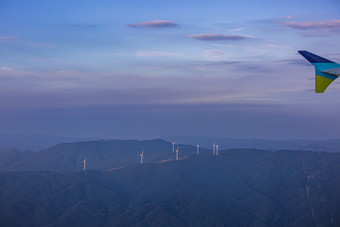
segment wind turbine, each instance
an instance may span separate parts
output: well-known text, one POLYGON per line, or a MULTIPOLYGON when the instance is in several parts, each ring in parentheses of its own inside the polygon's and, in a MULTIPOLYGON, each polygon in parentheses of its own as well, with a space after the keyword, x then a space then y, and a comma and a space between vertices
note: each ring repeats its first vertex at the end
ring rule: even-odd
POLYGON ((215 151, 216 145, 214 141, 213 148, 213 155, 215 155, 215 151))
POLYGON ((172 141, 172 152, 174 152, 174 147, 175 143, 176 142, 172 141))
POLYGON ((219 155, 218 150, 218 144, 216 144, 216 153, 215 151, 216 155, 217 157, 219 155))
POLYGON ((199 145, 197 145, 197 155, 199 155, 199 145))
POLYGON ((86 159, 86 155, 83 161, 83 170, 86 171, 86 166, 87 162, 86 159))
POLYGON ((141 166, 143 164, 144 154, 144 149, 141 154, 137 154, 141 157, 141 166))
POLYGON ((176 160, 179 160, 179 151, 177 146, 176 153, 176 160))

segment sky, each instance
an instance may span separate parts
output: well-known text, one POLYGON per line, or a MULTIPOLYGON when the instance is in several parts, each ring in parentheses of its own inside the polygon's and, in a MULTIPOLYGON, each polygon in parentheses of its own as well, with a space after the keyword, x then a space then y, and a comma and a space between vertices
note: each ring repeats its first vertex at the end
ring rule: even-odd
POLYGON ((317 139, 340 138, 340 80, 335 80, 323 94, 314 94, 314 68, 298 54, 297 50, 306 50, 336 62, 340 62, 340 2, 336 0, 288 0, 284 1, 266 0, 251 1, 247 0, 234 1, 224 0, 209 1, 197 0, 178 1, 134 0, 119 1, 63 0, 0 0, 0 134, 19 134, 30 135, 43 134, 75 137, 139 139, 156 138, 163 136, 182 135, 222 137, 280 139, 317 139))

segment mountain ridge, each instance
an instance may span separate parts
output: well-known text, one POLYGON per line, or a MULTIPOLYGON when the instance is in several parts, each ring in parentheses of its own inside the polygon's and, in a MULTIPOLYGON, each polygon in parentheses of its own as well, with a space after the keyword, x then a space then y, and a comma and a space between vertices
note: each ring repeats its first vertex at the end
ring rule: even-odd
POLYGON ((207 148, 211 148, 214 143, 217 143, 223 149, 246 148, 252 149, 253 148, 257 149, 270 150, 282 150, 286 149, 293 150, 302 150, 319 151, 336 152, 340 152, 340 139, 316 140, 311 139, 311 140, 296 139, 280 140, 261 139, 255 138, 243 138, 221 137, 215 137, 193 136, 182 136, 174 136, 160 137, 167 141, 175 141, 179 143, 194 145, 198 144, 202 147, 207 148))
POLYGON ((274 226, 336 226, 340 221, 340 196, 337 190, 340 185, 340 179, 337 173, 340 171, 340 154, 334 153, 299 151, 279 151, 275 152, 243 149, 225 151, 218 156, 207 155, 191 156, 181 160, 162 163, 154 163, 138 164, 111 171, 90 170, 67 173, 45 172, 0 172, 0 213, 0 224, 15 223, 10 226, 27 226, 31 225, 58 226, 62 225, 85 226, 101 225, 106 226, 274 226))
MULTIPOLYGON (((105 140, 87 141, 68 143, 62 143, 37 152, 29 151, 20 152, 15 150, 12 153, 8 150, 0 153, 0 171, 47 171, 68 172, 77 171, 83 169, 83 161, 86 156, 87 168, 94 170, 96 169, 101 170, 116 168, 127 165, 131 165, 140 163, 140 157, 138 156, 144 149, 144 163, 166 160, 175 158, 175 154, 172 150, 172 144, 160 139, 137 141, 139 140, 105 140)), ((194 155, 196 151, 196 147, 190 145, 180 144, 176 144, 176 148, 179 147, 180 151, 180 157, 194 155)), ((200 149, 200 153, 209 153, 207 149, 200 149)))

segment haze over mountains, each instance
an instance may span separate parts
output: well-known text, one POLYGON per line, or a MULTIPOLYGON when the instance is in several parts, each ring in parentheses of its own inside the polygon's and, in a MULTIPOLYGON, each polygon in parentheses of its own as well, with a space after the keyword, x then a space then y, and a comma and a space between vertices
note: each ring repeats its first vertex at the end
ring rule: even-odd
POLYGON ((172 144, 163 140, 101 140, 59 144, 39 152, 8 149, 0 149, 0 226, 7 226, 337 226, 340 222, 340 195, 338 191, 340 184, 340 153, 283 150, 279 151, 268 151, 252 149, 242 149, 220 150, 219 155, 214 157, 211 150, 200 148, 200 155, 196 155, 196 146, 181 144, 174 146, 179 147, 181 160, 176 161, 172 148, 172 144), (145 160, 142 166, 138 154, 145 150, 145 160), (83 171, 83 160, 86 155, 88 163, 87 170, 83 171))
POLYGON ((32 150, 36 151, 44 149, 60 143, 67 143, 81 141, 89 140, 88 138, 72 137, 66 137, 50 135, 0 135, 0 147, 5 147, 12 148, 20 150, 32 150))
MULTIPOLYGON (((144 163, 173 159, 175 158, 175 154, 172 150, 172 144, 162 140, 147 140, 143 141, 131 140, 101 140, 97 141, 89 141, 59 144, 38 152, 30 151, 21 151, 10 149, 0 149, 0 170, 5 171, 51 171, 66 172, 79 171, 83 169, 83 161, 86 156, 89 170, 106 170, 140 163, 140 158, 138 155, 144 150, 144 163)), ((187 156, 194 155, 196 151, 196 146, 178 144, 175 148, 179 147, 180 153, 180 158, 187 156)), ((212 153, 205 149, 200 149, 201 154, 212 153)))
POLYGON ((213 143, 215 142, 220 145, 223 149, 242 148, 251 148, 269 150, 281 150, 285 149, 296 150, 322 151, 333 152, 340 152, 340 139, 318 140, 312 140, 314 139, 306 140, 299 139, 281 140, 274 140, 251 138, 245 138, 241 139, 226 137, 212 137, 190 136, 174 136, 170 137, 161 137, 168 141, 174 140, 179 143, 188 144, 200 144, 201 147, 211 148, 213 143))
MULTIPOLYGON (((160 138, 169 142, 174 141, 177 143, 194 145, 195 146, 198 144, 202 147, 211 149, 214 141, 219 144, 222 149, 243 148, 250 148, 270 150, 280 150, 285 149, 319 151, 340 152, 340 139, 316 140, 311 139, 309 140, 296 139, 284 140, 275 140, 252 138, 244 138, 218 137, 187 136, 186 136, 165 136, 160 138)), ((96 138, 66 137, 50 135, 0 135, 0 147, 14 148, 20 150, 27 150, 40 151, 61 143, 69 143, 82 141, 97 140, 96 138)))
MULTIPOLYGON (((338 191, 340 184, 340 153, 321 153, 302 151, 281 151, 275 152, 255 150, 231 150, 222 152, 218 157, 210 154, 194 155, 183 160, 132 165, 109 171, 78 171, 64 174, 53 172, 0 172, 0 223, 4 226, 336 226, 340 221, 340 195, 338 191)), ((165 142, 156 140, 148 143, 161 144, 165 142)), ((124 141, 125 145, 136 142, 124 141)))

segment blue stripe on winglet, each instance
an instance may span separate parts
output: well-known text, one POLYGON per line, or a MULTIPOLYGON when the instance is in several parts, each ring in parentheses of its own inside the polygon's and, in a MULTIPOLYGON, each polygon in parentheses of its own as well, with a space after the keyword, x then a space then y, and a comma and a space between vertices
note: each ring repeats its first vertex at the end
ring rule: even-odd
POLYGON ((316 55, 311 53, 307 51, 298 51, 298 53, 299 53, 311 63, 336 63, 329 60, 316 55))

